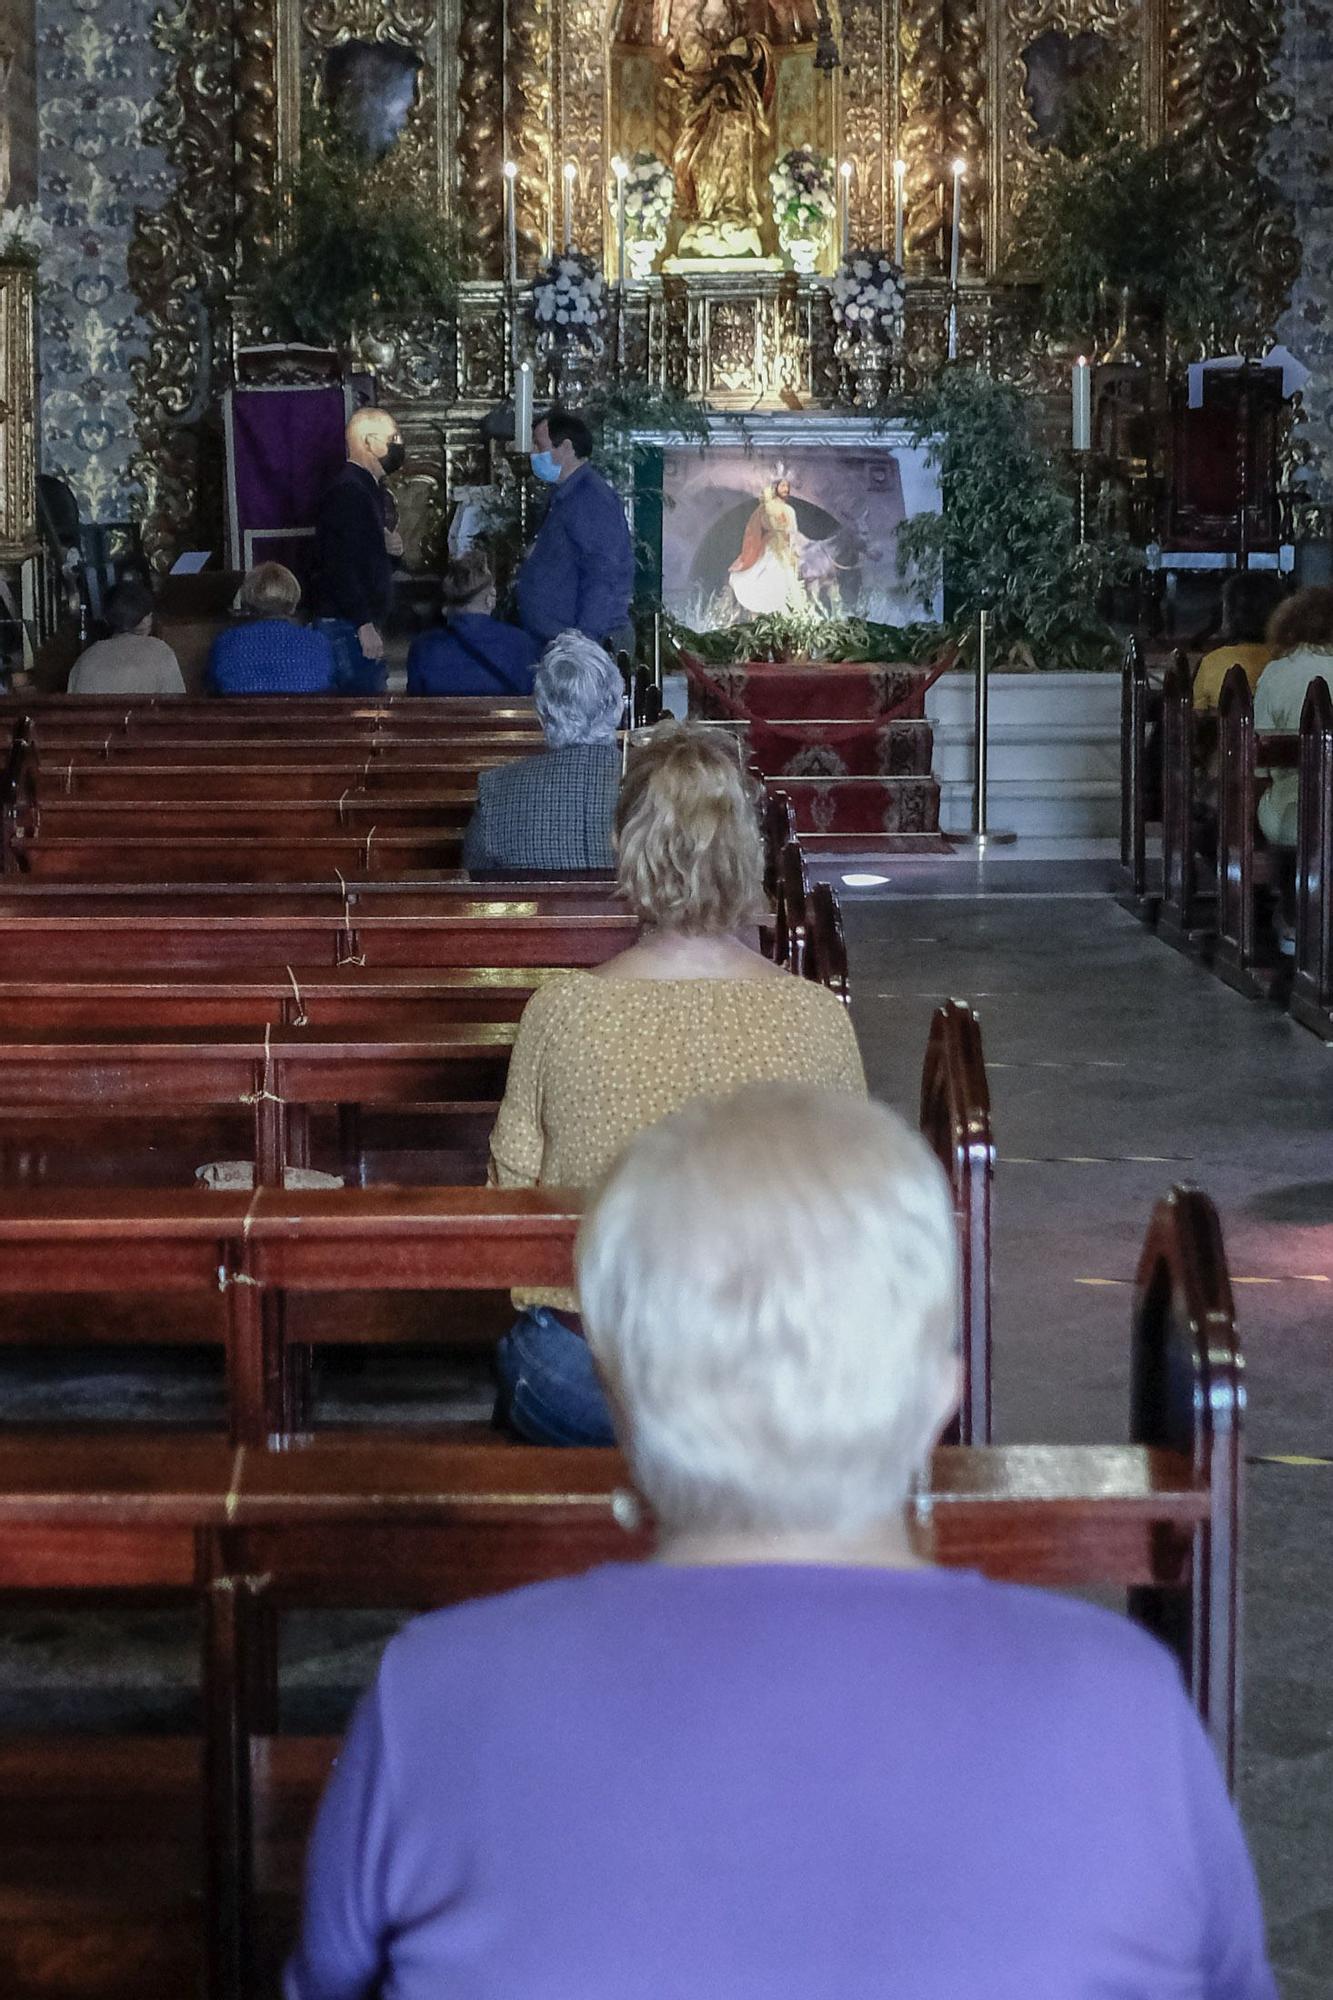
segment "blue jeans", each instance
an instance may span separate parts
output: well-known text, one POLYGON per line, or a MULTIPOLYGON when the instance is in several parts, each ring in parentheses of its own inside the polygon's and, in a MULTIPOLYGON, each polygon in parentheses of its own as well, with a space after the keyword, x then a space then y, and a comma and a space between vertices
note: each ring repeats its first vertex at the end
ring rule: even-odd
POLYGON ((496 1363, 501 1387, 495 1416, 531 1443, 559 1446, 601 1446, 615 1443, 609 1410, 586 1341, 543 1307, 527 1308, 499 1344, 496 1363))
POLYGON ((329 618, 315 620, 315 629, 324 633, 331 643, 335 659, 333 693, 361 697, 381 694, 385 691, 387 670, 383 660, 371 660, 363 652, 358 635, 358 628, 348 620, 329 618))

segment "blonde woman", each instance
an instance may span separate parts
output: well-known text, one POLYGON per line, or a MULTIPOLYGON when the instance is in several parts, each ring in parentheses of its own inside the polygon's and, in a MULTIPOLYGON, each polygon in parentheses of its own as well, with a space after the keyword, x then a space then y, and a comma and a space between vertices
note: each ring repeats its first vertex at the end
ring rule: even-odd
MULTIPOLYGON (((865 1094, 864 1070, 846 1010, 830 992, 780 971, 740 939, 755 924, 762 896, 762 854, 754 791, 729 735, 697 724, 666 723, 642 740, 631 756, 614 820, 618 887, 644 926, 635 946, 591 972, 572 971, 548 983, 530 1000, 519 1026, 505 1095, 491 1139, 491 1181, 501 1187, 596 1184, 629 1139, 692 1100, 726 1095, 745 1083, 787 1079, 865 1094)), ((521 1316, 499 1349, 500 1397, 496 1415, 533 1442, 573 1445, 610 1442, 610 1417, 593 1369, 572 1294, 546 1291, 514 1294, 521 1316)))
POLYGON ((221 696, 242 696, 331 693, 335 676, 335 654, 327 634, 296 623, 302 592, 296 575, 280 563, 266 562, 247 572, 235 601, 240 621, 217 634, 210 652, 207 680, 210 691, 221 696))

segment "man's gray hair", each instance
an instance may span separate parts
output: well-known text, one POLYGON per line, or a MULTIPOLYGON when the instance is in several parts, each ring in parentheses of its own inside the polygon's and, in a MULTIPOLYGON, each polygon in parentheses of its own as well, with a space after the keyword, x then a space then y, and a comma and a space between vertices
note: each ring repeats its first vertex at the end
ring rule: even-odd
POLYGON ((576 1249, 577 1284, 586 1335, 610 1391, 636 1482, 668 1532, 861 1533, 896 1516, 956 1400, 957 1251, 949 1186, 926 1142, 889 1109, 861 1097, 806 1085, 754 1084, 729 1098, 698 1101, 633 1140, 585 1214, 576 1249))
POLYGON ((534 673, 534 702, 548 746, 553 749, 613 739, 620 722, 624 705, 624 686, 619 667, 601 645, 574 629, 560 634, 545 647, 534 673))

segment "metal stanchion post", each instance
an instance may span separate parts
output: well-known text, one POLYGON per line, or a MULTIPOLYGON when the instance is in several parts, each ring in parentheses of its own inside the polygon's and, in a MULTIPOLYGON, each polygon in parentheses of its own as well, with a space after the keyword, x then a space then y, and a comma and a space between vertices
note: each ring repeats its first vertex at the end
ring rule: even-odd
POLYGON ((973 812, 973 826, 970 834, 951 834, 947 837, 956 844, 971 846, 981 855, 991 846, 1014 843, 1016 836, 1012 831, 991 829, 988 823, 988 755, 990 644, 991 612, 984 608, 979 612, 975 691, 975 750, 973 812))

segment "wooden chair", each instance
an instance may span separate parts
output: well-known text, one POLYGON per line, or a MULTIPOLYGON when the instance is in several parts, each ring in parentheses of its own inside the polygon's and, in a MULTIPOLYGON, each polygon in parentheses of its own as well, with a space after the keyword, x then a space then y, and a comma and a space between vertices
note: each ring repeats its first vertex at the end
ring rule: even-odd
POLYGON ((1309 684, 1303 705, 1299 742, 1300 790, 1298 844, 1296 862, 1296 945, 1293 983, 1287 1006, 1294 1019, 1326 1040, 1333 1040, 1333 709, 1328 682, 1320 676, 1309 684))
POLYGON ((960 1350, 962 1378, 959 1413, 952 1433, 963 1445, 988 1444, 992 1436, 990 1213, 995 1154, 980 1025, 974 1011, 964 1003, 952 1000, 933 1014, 922 1073, 919 1127, 943 1166, 949 1179, 959 1236, 960 1266, 960 1350))

